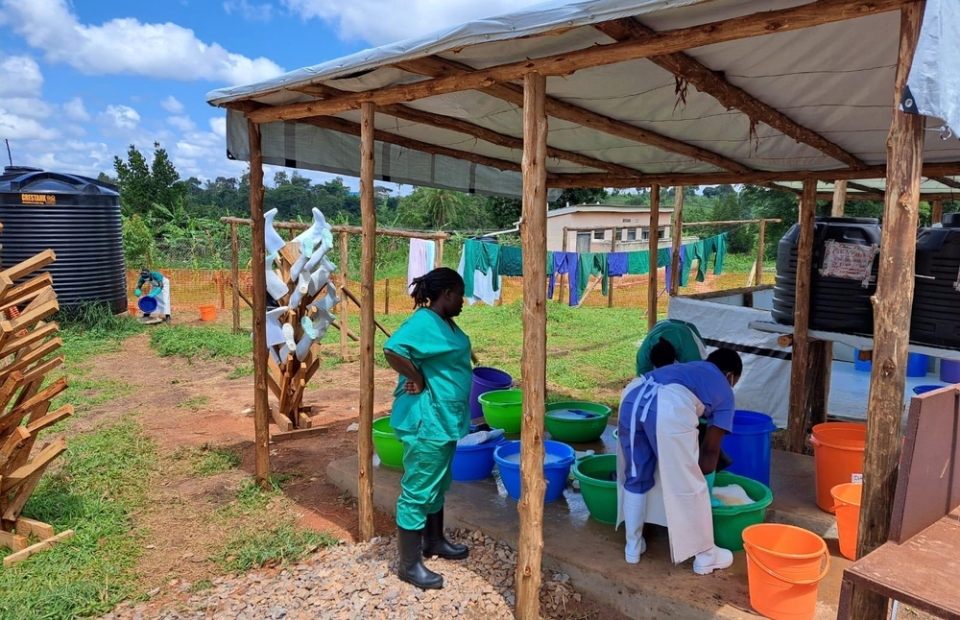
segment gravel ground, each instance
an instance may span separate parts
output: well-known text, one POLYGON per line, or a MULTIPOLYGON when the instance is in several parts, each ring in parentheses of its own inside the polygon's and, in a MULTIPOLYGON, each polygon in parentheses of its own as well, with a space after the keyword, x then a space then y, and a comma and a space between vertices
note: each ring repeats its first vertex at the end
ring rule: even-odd
MULTIPOLYGON (((423 591, 402 582, 395 576, 396 548, 393 538, 379 538, 365 544, 351 545, 343 544, 321 550, 304 561, 281 570, 253 572, 246 575, 216 578, 211 588, 191 594, 192 584, 171 582, 169 589, 180 594, 180 600, 159 605, 155 603, 124 604, 100 620, 184 620, 196 618, 212 618, 217 620, 306 619, 409 619, 413 620, 461 618, 471 620, 512 617, 516 552, 504 543, 485 536, 481 532, 458 531, 452 532, 451 540, 468 544, 471 556, 465 561, 427 560, 426 565, 446 577, 443 590, 423 591)), ((569 617, 568 605, 577 605, 581 600, 566 575, 544 571, 541 592, 541 609, 545 619, 553 620, 569 617)), ((158 588, 148 595, 160 595, 158 588)))

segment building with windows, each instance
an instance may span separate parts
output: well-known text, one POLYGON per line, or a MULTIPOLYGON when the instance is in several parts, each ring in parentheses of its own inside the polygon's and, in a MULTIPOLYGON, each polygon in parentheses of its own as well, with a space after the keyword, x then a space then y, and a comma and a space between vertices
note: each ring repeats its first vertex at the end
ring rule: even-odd
MULTIPOLYGON (((549 211, 547 215, 547 251, 560 251, 564 249, 564 229, 567 229, 566 250, 580 252, 609 252, 613 246, 614 235, 616 235, 615 251, 640 251, 649 249, 651 237, 659 239, 659 243, 653 247, 671 247, 673 207, 661 206, 657 226, 651 226, 650 206, 604 205, 600 204, 586 205, 580 204, 549 211)), ((697 237, 691 237, 683 242, 695 241, 697 237)))

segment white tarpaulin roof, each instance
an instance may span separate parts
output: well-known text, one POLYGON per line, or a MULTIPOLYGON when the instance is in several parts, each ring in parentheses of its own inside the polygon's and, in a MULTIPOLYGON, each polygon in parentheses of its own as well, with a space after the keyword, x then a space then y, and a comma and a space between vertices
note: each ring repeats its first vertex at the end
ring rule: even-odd
MULTIPOLYGON (((615 43, 613 39, 592 26, 601 22, 631 17, 658 32, 808 4, 811 0, 594 0, 578 2, 548 2, 506 16, 476 21, 424 37, 388 45, 299 70, 257 84, 219 89, 208 94, 208 102, 219 107, 246 100, 271 107, 323 98, 295 89, 329 87, 348 92, 368 91, 430 79, 396 67, 397 63, 433 56, 478 69, 615 43)), ((694 48, 683 52, 739 88, 869 165, 886 164, 886 140, 891 121, 900 14, 895 10, 813 27, 694 48)), ((763 123, 753 123, 747 115, 690 86, 680 102, 674 75, 646 58, 579 70, 572 74, 547 78, 547 96, 617 121, 639 127, 709 151, 746 168, 759 171, 824 170, 844 168, 848 165, 763 123)), ((376 175, 379 180, 519 197, 522 178, 518 170, 503 171, 491 166, 377 141, 376 175)), ((915 66, 922 62, 922 72, 909 83, 920 111, 956 123, 960 56, 938 53, 960 45, 960 2, 929 0, 915 66)), ((549 118, 548 146, 645 173, 714 173, 722 170, 718 165, 571 122, 549 118)), ((264 163, 359 176, 359 137, 294 121, 261 124, 264 163)), ((419 99, 405 105, 413 110, 458 119, 516 140, 522 138, 522 114, 517 106, 485 92, 470 90, 419 99)), ((520 164, 522 151, 452 130, 377 113, 376 129, 419 142, 520 164)), ((960 141, 941 139, 944 121, 928 118, 924 162, 960 162, 960 141)), ((227 147, 230 158, 249 159, 246 122, 241 111, 228 111, 227 147)), ((550 174, 609 172, 580 162, 551 157, 546 164, 550 174)), ((359 109, 335 115, 353 124, 359 123, 359 109)))

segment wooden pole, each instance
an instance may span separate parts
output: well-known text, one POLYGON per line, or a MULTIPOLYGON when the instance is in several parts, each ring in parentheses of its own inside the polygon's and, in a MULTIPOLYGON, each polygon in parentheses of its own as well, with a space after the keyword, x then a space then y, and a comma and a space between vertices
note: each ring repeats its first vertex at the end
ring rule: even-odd
POLYGON ((358 451, 358 499, 360 540, 370 541, 374 535, 373 483, 372 479, 373 459, 372 429, 375 385, 374 378, 374 341, 375 337, 374 296, 376 246, 376 217, 374 187, 375 159, 374 128, 375 106, 365 102, 361 107, 361 137, 360 194, 362 227, 361 302, 360 380, 361 390, 358 451))
POLYGON ((760 220, 759 225, 758 244, 756 266, 755 285, 759 287, 762 283, 762 278, 765 244, 765 228, 766 220, 760 220))
MULTIPOLYGON (((867 414, 867 433, 864 462, 863 493, 859 525, 858 556, 863 557, 887 541, 896 485, 901 446, 901 422, 914 285, 915 250, 924 138, 924 117, 918 114, 905 114, 899 106, 919 36, 925 1, 903 4, 901 11, 899 57, 896 71, 893 118, 887 141, 888 173, 877 290, 873 298, 875 320, 873 357, 867 414)), ((888 601, 885 597, 855 587, 853 595, 853 619, 886 618, 888 601)))
POLYGON ((249 136, 250 160, 250 211, 252 223, 253 329, 254 385, 255 465, 255 479, 264 489, 269 484, 270 468, 269 441, 269 424, 270 416, 267 386, 267 361, 269 354, 266 342, 266 278, 265 223, 263 213, 264 187, 260 126, 248 119, 247 124, 249 136))
POLYGON ((390 293, 390 278, 386 278, 384 284, 384 314, 389 315, 390 311, 389 307, 390 293))
POLYGON ((675 203, 673 219, 673 236, 671 263, 671 277, 669 285, 669 292, 670 296, 675 296, 679 293, 680 274, 681 264, 680 255, 682 240, 682 213, 684 201, 683 187, 678 185, 675 189, 675 203))
POLYGON ((226 308, 225 295, 225 289, 226 287, 225 282, 226 278, 225 274, 225 270, 219 269, 217 275, 217 284, 220 301, 220 309, 223 310, 226 308))
POLYGON ((659 208, 660 204, 659 185, 654 184, 651 188, 651 199, 648 249, 649 254, 648 301, 648 332, 654 328, 657 322, 658 286, 658 262, 659 240, 659 208))
POLYGON ((831 217, 843 217, 844 215, 848 181, 846 180, 837 180, 835 183, 831 211, 831 217))
POLYGON ((232 289, 232 326, 234 335, 240 333, 240 310, 239 287, 239 278, 238 233, 236 223, 230 223, 231 252, 231 279, 233 284, 232 289))
POLYGON ((809 406, 810 377, 811 371, 809 361, 809 339, 808 335, 815 218, 816 210, 816 181, 804 181, 799 210, 800 236, 798 240, 794 319, 788 423, 788 450, 799 453, 803 450, 809 406))
POLYGON ((543 282, 545 278, 547 213, 546 158, 547 120, 545 112, 546 80, 541 74, 529 73, 524 78, 523 124, 524 128, 522 221, 520 225, 523 251, 523 306, 524 344, 521 362, 523 386, 523 412, 521 460, 521 499, 518 505, 520 527, 516 576, 516 616, 518 620, 538 620, 540 616, 539 598, 543 541, 543 519, 545 484, 543 469, 544 449, 543 441, 546 388, 546 298, 543 282))
MULTIPOLYGON (((608 274, 608 308, 613 308, 614 291, 613 280, 608 274)), ((612 253, 616 251, 616 246, 618 230, 615 226, 612 232, 611 248, 610 251, 612 253)))
MULTIPOLYGON (((428 233, 386 229, 377 229, 377 235, 400 238, 414 238, 440 240, 447 240, 451 237, 449 233, 441 232, 428 233)), ((274 221, 273 227, 278 230, 283 229, 301 231, 306 230, 312 226, 312 222, 308 223, 296 222, 280 222, 274 221)), ((362 234, 362 227, 356 226, 335 225, 330 227, 331 233, 362 234)), ((220 218, 221 222, 249 226, 253 223, 250 219, 225 216, 220 218)))
POLYGON ((349 306, 343 299, 342 290, 348 286, 348 233, 342 231, 339 236, 340 246, 340 281, 341 291, 340 314, 340 355, 342 360, 346 361, 348 344, 347 335, 349 328, 348 316, 349 312, 349 306))
POLYGON ((931 220, 931 224, 936 224, 942 222, 943 212, 943 200, 934 200, 932 204, 931 220))
MULTIPOLYGON (((558 284, 559 288, 559 293, 558 302, 562 304, 564 299, 564 291, 567 287, 569 275, 565 274, 560 276, 558 284)), ((569 229, 566 227, 563 228, 562 252, 566 253, 568 250, 568 243, 569 229)))
POLYGON ((443 266, 444 254, 444 238, 437 239, 437 244, 436 248, 434 268, 439 268, 443 266))

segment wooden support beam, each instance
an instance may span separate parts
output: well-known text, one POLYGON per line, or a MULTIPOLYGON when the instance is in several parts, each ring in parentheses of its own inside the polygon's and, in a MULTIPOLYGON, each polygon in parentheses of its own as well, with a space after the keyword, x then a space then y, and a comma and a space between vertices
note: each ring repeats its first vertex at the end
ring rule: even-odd
POLYGON ((376 328, 374 322, 374 294, 376 251, 376 212, 374 190, 375 166, 375 105, 364 102, 361 107, 360 184, 360 199, 362 227, 361 298, 360 384, 361 388, 358 447, 358 496, 359 532, 361 541, 369 541, 374 537, 373 472, 373 455, 372 432, 375 385, 374 376, 374 344, 376 328))
POLYGON ((14 282, 29 275, 34 272, 47 266, 56 260, 56 256, 53 250, 47 249, 20 263, 0 272, 0 276, 5 277, 14 282))
POLYGON ((759 227, 757 253, 755 279, 754 285, 758 286, 762 285, 762 279, 765 245, 765 231, 766 221, 762 219, 759 223, 759 227))
POLYGON ((931 207, 931 224, 934 224, 942 222, 943 216, 943 200, 934 200, 931 207))
POLYGON ((543 468, 546 383, 546 292, 543 283, 545 279, 547 211, 547 194, 545 161, 548 125, 545 109, 546 78, 539 73, 530 73, 524 76, 523 124, 524 128, 523 179, 523 202, 520 228, 523 250, 523 332, 524 344, 521 362, 523 381, 523 410, 521 458, 521 498, 518 505, 520 528, 515 583, 517 597, 515 612, 517 620, 538 620, 540 616, 540 594, 543 539, 543 520, 545 485, 543 468))
POLYGON ((648 325, 648 333, 654 328, 658 320, 658 313, 657 309, 658 303, 658 268, 659 232, 660 186, 652 185, 650 195, 651 200, 650 207, 650 219, 649 228, 650 232, 648 244, 649 260, 648 293, 648 305, 647 309, 648 325))
POLYGON ((26 429, 31 435, 36 435, 43 430, 54 425, 70 416, 74 414, 74 407, 70 403, 61 407, 54 412, 45 414, 37 419, 33 419, 27 424, 26 429))
POLYGON ((32 474, 43 469, 58 456, 64 452, 67 448, 66 440, 62 437, 57 440, 37 453, 29 462, 13 471, 8 471, 0 484, 0 492, 5 494, 11 492, 26 481, 32 474))
POLYGON ((19 425, 24 417, 28 416, 43 404, 47 404, 67 388, 67 378, 61 377, 56 381, 7 412, 0 419, 0 436, 4 436, 7 429, 19 425))
POLYGON ((24 312, 12 320, 7 320, 0 322, 0 329, 6 334, 14 334, 20 330, 31 326, 38 321, 45 319, 59 310, 59 306, 57 300, 51 300, 37 306, 24 312))
MULTIPOLYGON (((867 413, 867 433, 864 458, 864 472, 857 555, 862 558, 887 541, 896 488, 902 436, 901 427, 914 283, 916 237, 924 141, 924 116, 917 114, 906 114, 900 110, 900 103, 919 37, 925 1, 903 4, 901 8, 899 54, 895 77, 893 118, 887 141, 887 159, 890 173, 887 178, 877 291, 873 297, 874 317, 873 359, 867 413)), ((864 620, 887 616, 888 599, 856 587, 853 594, 853 618, 864 620)))
MULTIPOLYGON (((607 307, 612 309, 614 300, 614 291, 613 278, 608 275, 608 302, 607 307)), ((618 231, 617 227, 612 230, 612 235, 610 252, 612 253, 616 251, 616 246, 618 231)))
POLYGON ((684 201, 683 188, 679 186, 675 188, 675 203, 673 215, 673 226, 671 264, 671 276, 669 284, 669 292, 670 296, 675 296, 679 293, 680 273, 680 255, 682 243, 682 233, 683 221, 682 214, 684 201))
POLYGON ((56 535, 53 527, 45 523, 27 518, 21 517, 16 520, 16 531, 20 534, 26 536, 35 536, 41 539, 51 538, 56 535))
POLYGON ((239 251, 237 223, 230 223, 231 258, 232 304, 232 326, 234 334, 240 334, 240 312, 239 269, 239 251))
MULTIPOLYGON (((432 144, 418 140, 401 136, 382 130, 374 130, 375 140, 426 153, 435 154, 472 162, 504 171, 520 172, 520 165, 513 161, 505 160, 447 147, 432 144)), ((331 116, 318 116, 302 119, 300 122, 314 126, 356 136, 361 134, 361 125, 345 119, 331 116)))
MULTIPOLYGON (((60 366, 64 361, 64 355, 59 355, 55 357, 44 361, 25 372, 23 382, 24 386, 29 386, 35 382, 42 382, 48 374, 60 366)), ((25 387, 18 399, 30 393, 29 387, 25 387)), ((38 388, 40 383, 37 383, 38 388)))
POLYGON ((0 351, 0 360, 16 353, 26 347, 40 342, 49 336, 58 332, 58 323, 46 323, 37 327, 23 336, 9 340, 5 346, 0 351))
POLYGON ((847 196, 847 180, 838 180, 835 184, 831 209, 831 216, 836 217, 843 217, 844 213, 847 196))
POLYGON ((253 311, 254 411, 255 446, 255 479, 264 489, 269 483, 271 465, 269 450, 270 432, 269 428, 270 414, 267 383, 267 361, 269 354, 266 339, 266 277, 265 268, 266 260, 265 239, 263 167, 260 127, 248 118, 248 126, 250 158, 250 212, 252 223, 252 245, 253 311))
MULTIPOLYGON (((587 128, 623 139, 653 146, 667 152, 679 154, 712 164, 722 169, 743 172, 750 170, 747 166, 713 152, 666 136, 580 107, 548 96, 545 100, 546 116, 580 125, 587 128)), ((397 67, 410 72, 437 78, 456 74, 468 75, 477 70, 467 65, 433 56, 399 63, 397 67)), ((493 84, 479 91, 522 108, 523 102, 523 90, 514 84, 493 84)), ((623 178, 632 178, 641 172, 636 172, 623 178)))
POLYGON ((828 417, 830 382, 832 373, 833 351, 833 342, 823 340, 814 340, 810 343, 810 365, 812 374, 811 383, 811 392, 809 398, 809 422, 811 426, 826 422, 828 417))
POLYGON ((11 551, 16 552, 26 549, 29 546, 27 536, 20 534, 13 534, 6 531, 0 530, 0 547, 8 547, 11 551))
POLYGON ((27 559, 31 556, 42 551, 52 547, 64 541, 74 537, 74 530, 68 530, 59 534, 52 538, 49 538, 30 546, 23 550, 8 556, 3 560, 3 564, 4 568, 8 568, 13 565, 27 559))
POLYGON ((348 248, 349 238, 346 232, 339 233, 340 257, 340 320, 338 328, 340 332, 340 356, 343 361, 347 359, 349 324, 349 305, 344 297, 345 295, 344 291, 347 287, 349 283, 348 264, 349 260, 348 248))
MULTIPOLYGON (((523 139, 505 135, 467 121, 402 105, 391 105, 378 108, 378 113, 404 120, 460 133, 491 144, 519 151, 523 150, 523 139)), ((638 170, 577 153, 554 148, 548 146, 548 157, 566 161, 583 166, 629 176, 639 174, 638 170)), ((348 92, 327 85, 321 84, 295 90, 313 95, 319 95, 325 98, 347 95, 348 92)))
POLYGON ((52 277, 49 273, 44 273, 10 289, 3 297, 3 306, 0 306, 0 311, 5 310, 14 305, 21 305, 23 300, 29 296, 34 295, 47 287, 51 287, 53 282, 52 277))
POLYGON ((809 408, 810 378, 811 374, 810 363, 809 319, 816 202, 815 198, 817 185, 815 181, 805 181, 799 209, 800 236, 798 241, 795 298, 794 323, 788 421, 788 450, 798 453, 802 452, 805 439, 809 408))
MULTIPOLYGON (((650 61, 715 99, 727 109, 736 109, 754 121, 758 121, 853 168, 863 168, 867 165, 861 160, 819 134, 800 125, 776 109, 760 101, 745 91, 731 84, 720 75, 685 53, 679 52, 671 54, 652 56, 650 61)), ((644 40, 657 33, 653 30, 631 18, 598 23, 595 28, 618 42, 644 40)))
MULTIPOLYGON (((451 234, 446 232, 417 232, 404 230, 382 229, 378 228, 376 231, 377 235, 401 238, 412 238, 438 240, 447 240, 451 238, 451 234)), ((312 226, 312 222, 308 223, 300 222, 280 222, 274 221, 273 225, 276 230, 284 229, 301 231, 306 230, 312 226)), ((334 225, 329 227, 332 233, 362 234, 362 226, 334 225)), ((228 224, 235 223, 241 226, 252 226, 252 220, 248 218, 241 218, 229 216, 220 217, 220 222, 228 224)))
MULTIPOLYGON (((4 469, 8 463, 31 437, 30 433, 23 426, 18 426, 13 431, 4 441, 0 442, 0 469, 4 469)), ((0 484, 2 484, 2 477, 0 477, 0 484)))
MULTIPOLYGON (((772 182, 799 182, 810 180, 834 181, 841 179, 873 179, 887 177, 887 168, 884 164, 859 170, 849 169, 782 171, 778 172, 758 171, 739 173, 734 172, 645 174, 638 178, 621 178, 616 175, 600 174, 554 174, 549 177, 548 184, 550 188, 627 188, 648 187, 652 184, 694 186, 724 184, 746 184, 761 185, 772 182)), ((924 176, 931 174, 960 175, 960 162, 934 163, 925 165, 923 169, 924 176)))
POLYGON ((937 177, 929 179, 937 182, 952 188, 956 189, 960 189, 960 182, 950 178, 946 177, 937 177))
POLYGON ((797 30, 898 9, 904 0, 820 0, 795 7, 773 11, 756 13, 654 34, 641 40, 593 46, 552 56, 528 59, 462 74, 346 95, 330 99, 263 108, 249 113, 249 117, 259 123, 265 123, 329 115, 359 108, 361 103, 368 102, 382 106, 400 103, 467 90, 476 90, 493 84, 514 81, 533 71, 545 76, 563 76, 582 70, 639 59, 676 53, 698 47, 753 37, 797 30))

